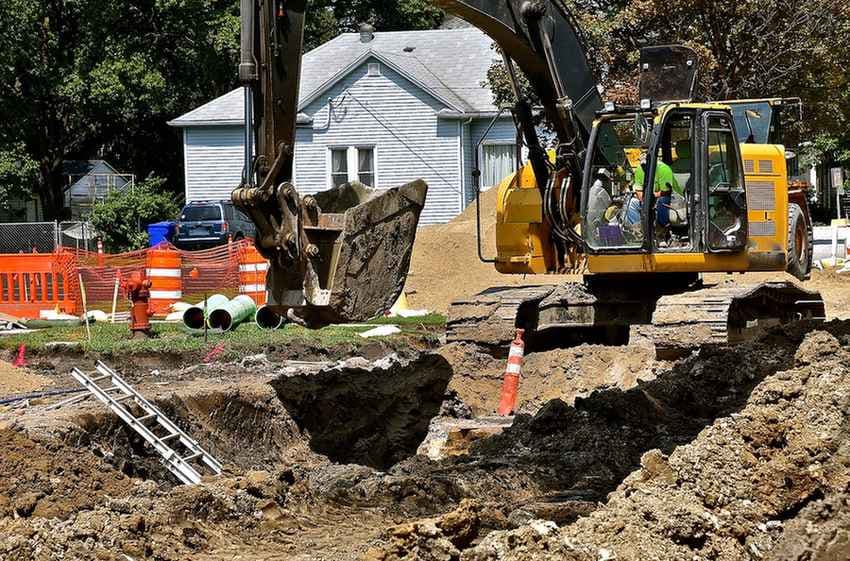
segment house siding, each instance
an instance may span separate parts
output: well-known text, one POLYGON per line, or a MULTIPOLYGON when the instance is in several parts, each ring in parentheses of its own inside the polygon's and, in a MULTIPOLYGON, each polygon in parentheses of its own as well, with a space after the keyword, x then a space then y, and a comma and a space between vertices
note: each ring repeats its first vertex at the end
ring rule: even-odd
MULTIPOLYGON (((329 149, 333 147, 374 146, 376 158, 376 188, 389 188, 422 178, 428 183, 430 189, 420 224, 446 223, 459 214, 474 198, 473 175, 475 147, 492 119, 457 120, 440 118, 436 113, 447 106, 386 65, 381 63, 381 76, 368 76, 368 66, 371 58, 301 111, 313 119, 313 125, 297 127, 295 154, 295 185, 304 195, 329 189, 329 149), (329 99, 333 99, 333 112, 329 119, 329 99)), ((186 201, 229 199, 232 190, 241 182, 244 139, 242 126, 190 126, 184 129, 186 188, 186 201)), ((504 118, 499 121, 488 136, 487 142, 515 143, 515 131, 512 119, 504 118)))
POLYGON ((186 202, 205 200, 229 200, 232 192, 242 182, 244 135, 242 126, 218 126, 216 127, 191 127, 184 129, 186 188, 186 202))
POLYGON ((373 59, 367 61, 336 84, 321 97, 302 110, 313 119, 313 128, 300 128, 297 133, 296 154, 296 184, 302 192, 309 193, 329 189, 328 151, 331 147, 374 146, 376 157, 376 188, 392 188, 420 178, 428 183, 429 191, 425 209, 421 218, 421 224, 445 223, 461 212, 463 186, 460 163, 459 128, 457 120, 439 119, 436 112, 446 106, 387 66, 381 63, 381 76, 368 76, 368 63, 377 61, 373 59), (333 111, 329 118, 330 108, 329 99, 333 99, 333 111))

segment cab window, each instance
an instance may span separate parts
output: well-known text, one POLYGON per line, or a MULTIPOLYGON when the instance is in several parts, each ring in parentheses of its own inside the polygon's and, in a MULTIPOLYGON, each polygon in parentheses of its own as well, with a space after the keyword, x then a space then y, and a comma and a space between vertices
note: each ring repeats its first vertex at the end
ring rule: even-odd
POLYGON ((587 198, 585 236, 589 246, 594 249, 615 248, 641 248, 644 244, 643 221, 644 212, 642 185, 636 185, 635 167, 639 165, 640 153, 645 147, 645 140, 648 135, 648 121, 642 117, 633 115, 609 120, 598 125, 589 172, 589 186, 587 198))
POLYGON ((654 247, 660 250, 683 250, 691 248, 691 209, 694 190, 694 114, 690 112, 676 112, 665 119, 664 128, 660 135, 652 178, 652 206, 654 247))
POLYGON ((707 115, 707 136, 706 149, 708 201, 708 217, 707 240, 709 248, 713 250, 735 250, 745 247, 747 227, 746 220, 746 198, 737 142, 731 121, 725 116, 707 115))

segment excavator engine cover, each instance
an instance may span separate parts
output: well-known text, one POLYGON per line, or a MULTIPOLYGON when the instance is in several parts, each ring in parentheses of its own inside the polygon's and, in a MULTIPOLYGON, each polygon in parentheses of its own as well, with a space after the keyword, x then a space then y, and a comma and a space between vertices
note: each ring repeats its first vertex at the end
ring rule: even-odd
POLYGON ((257 242, 258 248, 270 261, 267 283, 268 305, 274 313, 310 328, 318 328, 334 323, 348 323, 368 320, 390 309, 402 292, 409 269, 414 240, 427 192, 427 185, 420 180, 394 189, 371 189, 357 182, 348 183, 325 192, 301 198, 292 190, 287 194, 298 235, 286 237, 292 242, 288 248, 280 247, 279 228, 264 232, 260 227, 257 242))

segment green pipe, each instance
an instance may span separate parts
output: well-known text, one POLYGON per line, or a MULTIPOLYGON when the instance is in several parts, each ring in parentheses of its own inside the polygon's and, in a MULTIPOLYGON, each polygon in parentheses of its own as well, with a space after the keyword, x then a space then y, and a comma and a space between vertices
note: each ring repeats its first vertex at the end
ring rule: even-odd
POLYGON ((240 295, 221 306, 213 308, 209 313, 209 328, 222 332, 230 331, 244 321, 254 317, 257 308, 255 302, 251 297, 244 295, 240 295))
POLYGON ((183 321, 185 326, 191 330, 200 330, 204 328, 205 314, 205 304, 207 312, 224 305, 230 300, 226 296, 218 294, 206 298, 208 300, 202 301, 186 310, 183 315, 183 321))

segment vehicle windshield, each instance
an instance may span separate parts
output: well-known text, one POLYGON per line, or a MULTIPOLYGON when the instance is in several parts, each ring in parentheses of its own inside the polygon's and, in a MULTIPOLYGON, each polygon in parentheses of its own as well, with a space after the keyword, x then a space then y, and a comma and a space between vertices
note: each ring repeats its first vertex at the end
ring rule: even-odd
POLYGON ((586 232, 587 241, 592 248, 619 247, 641 247, 643 243, 642 216, 642 190, 643 176, 638 169, 645 160, 651 124, 651 120, 641 115, 626 115, 605 121, 598 125, 592 155, 590 174, 590 184, 586 214, 587 225, 586 232))
POLYGON ((181 221, 186 222, 219 221, 222 219, 221 208, 217 205, 211 205, 207 206, 189 206, 184 209, 181 217, 181 221))
POLYGON ((731 104, 731 108, 734 120, 735 127, 738 138, 743 142, 753 142, 757 144, 765 144, 769 143, 771 134, 771 123, 773 115, 773 109, 768 102, 756 102, 752 103, 731 104))

